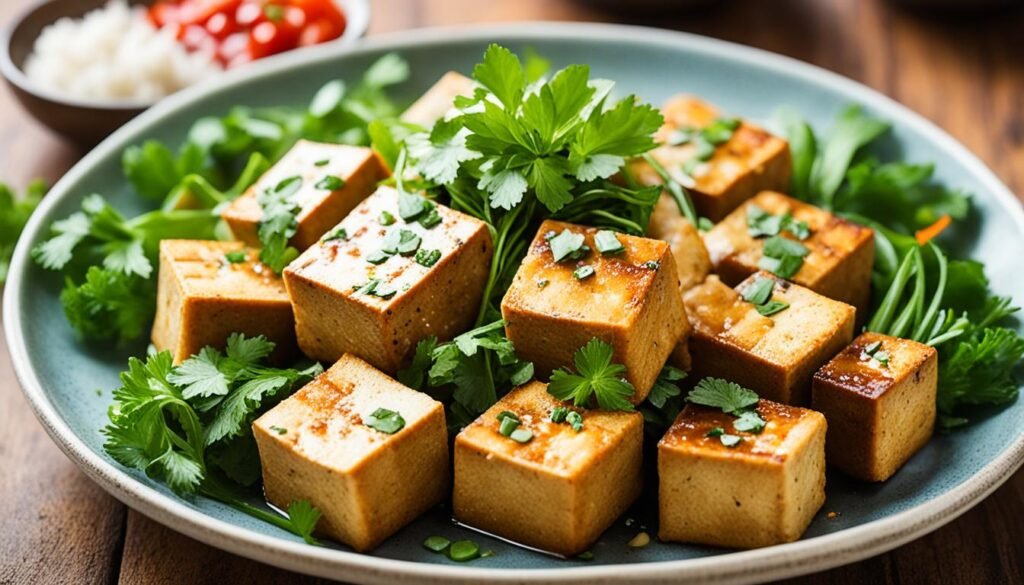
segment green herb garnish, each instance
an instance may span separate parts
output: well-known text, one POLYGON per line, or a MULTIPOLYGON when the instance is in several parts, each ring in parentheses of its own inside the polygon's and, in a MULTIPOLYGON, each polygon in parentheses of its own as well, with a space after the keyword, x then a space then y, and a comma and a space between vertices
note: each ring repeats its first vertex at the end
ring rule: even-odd
POLYGON ((573 276, 578 280, 583 280, 592 276, 595 274, 595 269, 590 265, 584 265, 576 268, 573 272, 573 276))
POLYGON ((297 216, 301 209, 294 197, 301 187, 303 182, 301 177, 296 175, 283 179, 271 188, 265 189, 258 194, 257 200, 261 208, 261 218, 259 222, 258 234, 262 247, 260 253, 260 261, 272 269, 275 273, 280 274, 287 265, 298 256, 298 250, 288 245, 290 238, 294 236, 298 228, 297 216))
POLYGON ((555 423, 560 423, 565 422, 567 416, 570 411, 567 407, 560 407, 562 406, 553 408, 550 414, 550 420, 555 423))
POLYGON ((736 447, 743 440, 740 436, 728 434, 723 434, 719 437, 722 445, 731 448, 736 447))
POLYGON ((425 267, 432 267, 441 258, 441 254, 440 250, 426 250, 421 248, 416 252, 415 261, 419 264, 425 267))
POLYGON ((764 241, 763 255, 759 263, 759 267, 780 277, 788 279, 797 273, 802 266, 804 257, 810 253, 809 249, 800 242, 779 236, 773 236, 764 241))
POLYGON ((395 223, 396 219, 390 212, 383 210, 380 214, 378 221, 381 225, 385 226, 389 226, 395 223))
POLYGON ((564 368, 552 372, 547 391, 560 400, 572 400, 576 406, 589 406, 593 395, 596 399, 597 403, 602 409, 633 411, 635 406, 628 401, 634 392, 633 385, 624 378, 626 367, 611 362, 614 351, 612 345, 595 338, 575 352, 574 359, 577 373, 572 373, 564 368))
POLYGON ((625 251, 625 247, 618 238, 614 231, 606 230, 601 230, 596 233, 594 240, 596 248, 601 254, 606 255, 620 254, 625 251))
POLYGON ((269 428, 273 431, 279 435, 283 435, 287 434, 287 429, 275 425, 271 425, 269 428))
POLYGON ((480 556, 480 550, 478 545, 474 542, 470 540, 459 540, 450 544, 448 548, 448 555, 451 560, 458 562, 465 562, 473 560, 480 556))
POLYGON ((404 419, 398 412, 383 408, 378 408, 363 421, 365 425, 378 431, 388 434, 394 434, 403 429, 406 423, 404 419))
POLYGON ((344 187, 345 181, 340 177, 332 175, 326 175, 317 182, 315 186, 318 190, 336 191, 344 187))
POLYGON ((572 427, 574 431, 579 432, 583 431, 583 416, 579 412, 575 411, 570 411, 566 416, 566 422, 572 427))
POLYGON ((225 253, 224 255, 227 262, 233 264, 241 263, 246 261, 246 252, 243 250, 238 250, 225 253))
POLYGON ((549 243, 555 263, 568 259, 578 259, 583 251, 585 238, 584 234, 578 234, 565 229, 559 234, 549 239, 549 243))
POLYGON ((451 542, 450 540, 442 536, 431 536, 426 539, 422 543, 425 548, 436 553, 442 553, 450 546, 451 542))
POLYGON ((322 167, 327 165, 331 161, 328 159, 322 159, 314 162, 314 166, 318 167, 322 167))
POLYGON ((531 441, 533 437, 533 433, 529 429, 517 428, 508 435, 510 439, 519 443, 525 444, 531 441))
POLYGON ((324 242, 336 240, 348 240, 348 234, 346 229, 341 226, 337 226, 325 234, 322 240, 324 242))

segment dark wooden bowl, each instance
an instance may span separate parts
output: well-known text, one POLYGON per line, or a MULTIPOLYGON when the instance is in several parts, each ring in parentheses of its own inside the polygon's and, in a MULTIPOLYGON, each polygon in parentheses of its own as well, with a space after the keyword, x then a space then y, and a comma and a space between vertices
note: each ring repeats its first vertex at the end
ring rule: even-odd
MULTIPOLYGON (((78 17, 105 4, 107 0, 46 0, 31 7, 6 25, 0 39, 0 70, 19 101, 37 120, 56 132, 83 146, 95 145, 126 122, 153 104, 148 102, 111 100, 103 102, 94 102, 57 94, 35 86, 23 72, 22 68, 43 28, 64 17, 78 17)), ((145 0, 130 0, 128 4, 145 4, 145 0)))

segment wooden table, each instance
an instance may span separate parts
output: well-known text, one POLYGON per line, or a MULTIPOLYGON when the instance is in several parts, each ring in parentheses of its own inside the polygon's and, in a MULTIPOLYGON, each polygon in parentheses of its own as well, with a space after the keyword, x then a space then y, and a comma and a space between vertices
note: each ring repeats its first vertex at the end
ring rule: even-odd
MULTIPOLYGON (((667 19, 606 13, 582 1, 554 0, 375 0, 372 33, 435 25, 516 20, 622 21, 672 27, 768 49, 819 65, 860 81, 895 98, 942 126, 980 156, 1017 193, 1024 193, 1024 9, 982 14, 931 15, 912 12, 879 0, 724 0, 709 8, 667 19)), ((0 351, 0 584, 86 583, 322 583, 222 552, 175 533, 126 508, 89 481, 49 440, 19 393, 5 348, 0 351)), ((838 583, 1024 583, 1024 470, 981 504, 938 531, 882 556, 795 581, 838 583)), ((0 178, 20 188, 35 176, 56 180, 82 153, 45 131, 18 108, 9 93, 0 91, 0 178)), ((0 1, 1 25, 30 0, 0 1)))

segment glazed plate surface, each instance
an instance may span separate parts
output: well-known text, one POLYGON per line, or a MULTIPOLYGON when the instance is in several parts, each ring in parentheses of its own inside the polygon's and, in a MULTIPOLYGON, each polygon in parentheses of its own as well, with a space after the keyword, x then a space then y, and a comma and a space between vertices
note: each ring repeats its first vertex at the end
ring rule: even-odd
POLYGON ((802 540, 782 546, 743 552, 656 542, 635 550, 626 545, 649 515, 641 503, 629 528, 621 518, 593 549, 594 561, 566 561, 535 553, 453 526, 445 510, 436 510, 407 527, 369 556, 338 546, 317 547, 220 504, 204 499, 182 500, 138 471, 124 469, 103 453, 100 431, 117 377, 129 355, 142 355, 146 347, 89 347, 76 340, 64 318, 59 300, 60 278, 33 265, 28 248, 45 237, 48 224, 77 210, 83 196, 102 192, 124 213, 143 211, 122 178, 120 159, 124 147, 152 137, 170 145, 179 144, 195 118, 226 113, 232 106, 304 105, 318 87, 333 78, 354 79, 381 54, 396 50, 411 63, 412 77, 398 92, 410 101, 449 69, 468 73, 491 41, 519 50, 531 46, 559 67, 572 63, 589 63, 593 76, 616 80, 616 94, 634 93, 656 105, 677 92, 697 94, 735 114, 765 122, 782 105, 796 109, 819 130, 827 129, 838 110, 853 102, 894 125, 879 154, 916 162, 935 161, 937 180, 975 194, 975 218, 960 230, 959 254, 984 261, 996 293, 1015 296, 1015 305, 1024 305, 1024 279, 1019 252, 1024 249, 1024 211, 1005 186, 975 157, 945 133, 893 101, 844 78, 786 58, 706 38, 649 29, 603 25, 531 24, 412 31, 369 39, 356 49, 325 47, 304 51, 230 74, 212 87, 191 89, 167 99, 117 132, 80 162, 55 186, 28 226, 16 252, 4 298, 4 327, 15 367, 29 402, 53 439, 93 479, 131 507, 183 533, 223 549, 286 568, 345 581, 389 583, 679 581, 750 582, 816 571, 883 552, 943 525, 989 494, 1024 461, 1024 401, 1019 400, 964 430, 937 437, 886 484, 868 485, 829 474, 826 504, 802 540), (456 564, 423 548, 420 543, 433 534, 471 538, 497 554, 466 564, 456 564))

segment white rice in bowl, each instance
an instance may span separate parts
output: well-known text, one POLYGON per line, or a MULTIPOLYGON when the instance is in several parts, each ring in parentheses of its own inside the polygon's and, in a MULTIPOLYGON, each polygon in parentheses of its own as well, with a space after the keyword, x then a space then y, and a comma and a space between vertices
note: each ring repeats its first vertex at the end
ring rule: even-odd
POLYGON ((188 51, 176 41, 174 29, 156 29, 147 18, 144 7, 129 7, 124 0, 113 0, 105 6, 88 13, 80 19, 63 18, 46 27, 35 42, 33 51, 25 62, 24 71, 31 82, 43 89, 77 98, 100 101, 112 100, 154 101, 223 71, 210 53, 188 51))

